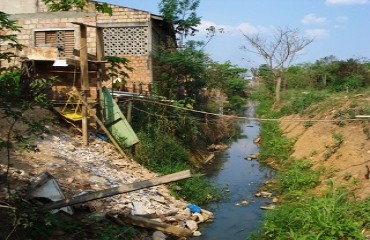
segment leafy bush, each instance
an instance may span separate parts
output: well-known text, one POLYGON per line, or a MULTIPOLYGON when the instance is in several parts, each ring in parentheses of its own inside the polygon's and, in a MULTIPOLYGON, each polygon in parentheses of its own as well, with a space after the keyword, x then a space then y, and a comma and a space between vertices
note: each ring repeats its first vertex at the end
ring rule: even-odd
MULTIPOLYGON (((135 157, 137 161, 147 167, 151 170, 163 174, 168 174, 192 168, 188 161, 190 154, 180 142, 167 134, 157 129, 149 133, 140 132, 139 136, 141 140, 140 147, 135 157)), ((207 182, 207 180, 202 176, 196 174, 192 178, 171 184, 171 188, 175 196, 181 197, 196 204, 204 204, 210 201, 218 200, 221 197, 220 192, 216 187, 207 182)))

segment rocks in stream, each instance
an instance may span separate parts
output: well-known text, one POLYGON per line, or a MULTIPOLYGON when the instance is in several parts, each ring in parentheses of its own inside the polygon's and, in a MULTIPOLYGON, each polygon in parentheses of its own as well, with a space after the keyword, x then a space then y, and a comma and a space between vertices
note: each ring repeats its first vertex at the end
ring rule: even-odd
POLYGON ((257 160, 259 157, 259 153, 255 153, 251 154, 248 156, 244 158, 247 160, 257 160))

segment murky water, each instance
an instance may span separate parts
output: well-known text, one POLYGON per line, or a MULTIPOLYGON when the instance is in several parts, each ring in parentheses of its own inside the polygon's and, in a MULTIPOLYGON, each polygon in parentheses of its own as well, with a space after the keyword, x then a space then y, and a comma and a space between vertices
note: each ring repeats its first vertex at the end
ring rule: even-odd
MULTIPOLYGON (((215 221, 208 224, 202 224, 201 228, 202 236, 193 239, 204 240, 202 239, 217 240, 230 239, 234 240, 245 239, 253 232, 258 231, 262 218, 262 211, 259 206, 268 205, 271 201, 267 199, 257 198, 254 195, 259 188, 263 185, 263 183, 274 176, 274 171, 266 165, 261 164, 256 160, 251 161, 245 160, 245 156, 258 152, 259 148, 254 144, 253 139, 259 135, 259 123, 255 121, 244 120, 240 120, 239 124, 242 130, 241 137, 232 143, 227 151, 218 154, 214 160, 207 168, 207 175, 210 181, 223 188, 229 190, 227 197, 220 202, 210 204, 204 208, 213 212, 215 216, 215 221), (246 204, 242 201, 248 201, 248 204, 246 204)), ((254 107, 249 107, 245 113, 245 116, 254 116, 254 107)))

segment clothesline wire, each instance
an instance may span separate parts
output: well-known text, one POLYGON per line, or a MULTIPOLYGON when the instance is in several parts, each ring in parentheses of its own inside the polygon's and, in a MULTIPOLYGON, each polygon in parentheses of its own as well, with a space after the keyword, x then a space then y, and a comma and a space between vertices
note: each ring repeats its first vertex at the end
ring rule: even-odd
MULTIPOLYGON (((352 118, 344 119, 311 119, 291 118, 292 119, 284 118, 269 118, 249 117, 245 116, 229 115, 220 114, 197 110, 187 108, 169 104, 143 99, 138 99, 134 98, 133 100, 137 101, 150 103, 174 108, 179 109, 185 111, 203 114, 206 115, 216 116, 226 118, 242 119, 256 121, 269 121, 290 122, 332 122, 353 121, 365 121, 369 119, 352 118)), ((144 110, 140 110, 143 111, 144 113, 144 110)))

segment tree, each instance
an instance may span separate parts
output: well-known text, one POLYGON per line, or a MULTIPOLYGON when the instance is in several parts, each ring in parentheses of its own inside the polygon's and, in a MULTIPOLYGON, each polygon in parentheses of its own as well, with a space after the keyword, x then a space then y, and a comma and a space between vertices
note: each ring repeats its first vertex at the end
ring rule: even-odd
POLYGON ((156 83, 158 86, 158 93, 171 99, 182 99, 186 98, 194 100, 198 95, 201 89, 205 86, 204 75, 208 64, 210 60, 208 55, 201 50, 197 49, 203 44, 199 42, 190 41, 189 40, 181 51, 170 49, 162 49, 156 54, 155 59, 158 67, 156 73, 156 83))
POLYGON ((184 40, 188 35, 193 36, 197 30, 196 28, 200 23, 201 18, 197 16, 196 11, 200 4, 200 0, 162 0, 159 5, 159 9, 160 13, 164 16, 164 19, 168 22, 173 24, 176 32, 180 36, 179 43, 180 47, 182 47, 184 43, 184 40))
MULTIPOLYGON (((9 15, 5 13, 0 11, 0 46, 6 45, 11 49, 16 49, 21 50, 22 46, 22 45, 18 43, 17 39, 17 35, 14 33, 20 31, 20 27, 17 25, 15 20, 11 20, 9 19, 9 15), (9 31, 13 32, 11 34, 7 34, 8 30, 9 31)), ((0 51, 0 62, 5 60, 6 61, 10 62, 15 56, 15 55, 14 51, 8 51, 8 49, 4 50, 6 51, 0 51)), ((3 67, 1 67, 1 62, 0 64, 0 72, 1 72, 7 69, 3 67)))
MULTIPOLYGON (((92 1, 90 0, 42 0, 48 7, 50 11, 54 12, 61 11, 68 11, 72 9, 78 9, 81 11, 85 9, 88 5, 92 3, 92 1)), ((103 3, 97 2, 94 1, 93 3, 95 6, 95 8, 98 12, 107 13, 112 16, 112 10, 107 3, 103 3)))
POLYGON ((291 29, 287 27, 286 29, 278 28, 276 29, 272 38, 273 39, 262 38, 259 34, 253 35, 243 34, 252 49, 246 48, 245 49, 253 53, 260 55, 265 61, 268 67, 272 71, 275 81, 275 101, 276 103, 280 102, 280 94, 282 82, 282 73, 285 67, 288 67, 297 56, 301 50, 302 50, 308 45, 313 42, 313 39, 307 38, 303 36, 300 36, 298 29, 291 29))

